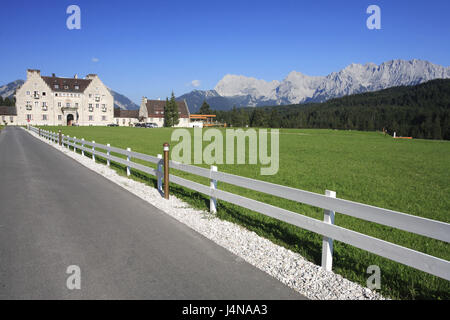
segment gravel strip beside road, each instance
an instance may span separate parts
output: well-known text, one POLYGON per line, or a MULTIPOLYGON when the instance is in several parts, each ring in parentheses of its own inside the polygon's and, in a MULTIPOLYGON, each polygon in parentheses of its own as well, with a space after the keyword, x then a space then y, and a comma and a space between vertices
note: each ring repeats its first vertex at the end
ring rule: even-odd
POLYGON ((192 208, 186 203, 172 195, 169 200, 164 200, 157 189, 119 175, 112 169, 102 164, 95 163, 91 158, 85 157, 66 148, 50 142, 34 133, 27 131, 37 138, 48 143, 88 168, 100 174, 106 178, 146 201, 228 250, 310 299, 369 300, 385 299, 378 293, 348 280, 337 274, 325 271, 320 267, 306 260, 302 256, 259 236, 255 233, 240 226, 227 221, 221 220, 208 212, 192 208))

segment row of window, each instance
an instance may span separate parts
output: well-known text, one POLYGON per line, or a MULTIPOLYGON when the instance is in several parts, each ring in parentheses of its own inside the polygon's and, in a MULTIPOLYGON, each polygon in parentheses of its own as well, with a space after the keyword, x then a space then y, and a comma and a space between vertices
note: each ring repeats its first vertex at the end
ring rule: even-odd
MULTIPOLYGON (((43 121, 47 121, 48 119, 48 115, 45 114, 41 116, 43 121)), ((31 114, 27 114, 27 120, 29 121, 33 120, 33 116, 31 114)), ((94 116, 90 115, 88 118, 89 121, 94 121, 94 116)), ((63 120, 62 115, 58 115, 58 121, 62 121, 63 120)), ((107 117, 106 116, 102 116, 101 119, 102 121, 106 121, 107 119, 107 117)), ((11 122, 13 121, 13 117, 9 117, 12 119, 10 120, 11 122)), ((3 116, 3 121, 5 121, 5 116, 3 116)))
MULTIPOLYGON (((2 122, 5 123, 6 123, 6 118, 7 120, 6 116, 2 116, 2 122)), ((14 118, 15 117, 11 116, 8 118, 10 119, 10 123, 13 123, 14 119, 14 118)))
MULTIPOLYGON (((81 94, 79 93, 55 93, 55 96, 66 97, 81 97, 81 94)), ((100 102, 101 98, 99 94, 94 94, 96 95, 90 94, 88 95, 92 100, 93 96, 96 102, 100 102)), ((34 91, 33 93, 33 97, 37 99, 39 99, 40 95, 39 96, 39 91, 34 91)), ((31 95, 31 92, 29 91, 26 92, 27 95, 31 95)), ((46 96, 46 92, 42 92, 42 96, 46 96)), ((57 90, 56 86, 58 86, 59 85, 55 85, 55 87, 57 90)), ((105 96, 104 94, 103 97, 105 96)))
MULTIPOLYGON (((54 88, 57 89, 59 89, 60 88, 59 84, 54 84, 54 88)), ((63 87, 66 91, 67 89, 68 91, 69 87, 68 85, 64 85, 63 87)), ((79 85, 74 85, 74 89, 77 90, 79 90, 79 85)))
MULTIPOLYGON (((27 101, 26 104, 26 110, 32 110, 32 105, 31 101, 27 101)), ((42 110, 47 112, 48 108, 47 102, 42 102, 42 110)), ((102 104, 102 109, 101 107, 102 112, 107 112, 107 109, 106 104, 102 104)), ((88 109, 89 112, 93 112, 93 104, 89 104, 88 109)), ((35 108, 39 108, 39 102, 35 102, 35 108)), ((66 107, 69 108, 71 107, 71 103, 67 102, 69 103, 66 103, 66 107)), ((60 108, 62 107, 62 103, 60 102, 58 102, 58 107, 60 108)), ((74 107, 77 108, 78 108, 79 104, 75 102, 74 107)), ((99 104, 96 104, 96 108, 98 109, 99 108, 99 104)))

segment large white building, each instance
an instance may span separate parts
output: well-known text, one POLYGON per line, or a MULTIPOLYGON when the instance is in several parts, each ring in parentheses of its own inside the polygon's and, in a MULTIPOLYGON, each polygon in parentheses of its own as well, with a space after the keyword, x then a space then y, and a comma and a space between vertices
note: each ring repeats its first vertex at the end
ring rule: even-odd
MULTIPOLYGON (((0 107, 0 124, 25 125, 29 124, 34 125, 64 126, 69 125, 92 126, 105 126, 109 124, 116 124, 120 126, 133 126, 137 123, 155 123, 161 128, 164 124, 164 113, 165 101, 148 99, 143 97, 139 110, 126 110, 114 109, 114 99, 110 91, 95 74, 89 74, 83 80, 76 75, 72 78, 65 78, 53 76, 42 76, 39 70, 28 69, 26 82, 15 93, 16 107, 0 107)), ((179 117, 179 123, 175 127, 191 127, 190 114, 187 101, 177 101, 179 117)))
POLYGON ((52 76, 42 76, 39 70, 33 70, 29 69, 27 72, 27 78, 24 84, 17 90, 15 95, 16 101, 16 124, 21 125, 29 124, 36 125, 78 125, 82 126, 93 125, 106 125, 114 122, 114 99, 108 88, 104 85, 97 75, 93 74, 89 74, 83 79, 77 77, 69 78, 56 77, 54 73, 52 76))

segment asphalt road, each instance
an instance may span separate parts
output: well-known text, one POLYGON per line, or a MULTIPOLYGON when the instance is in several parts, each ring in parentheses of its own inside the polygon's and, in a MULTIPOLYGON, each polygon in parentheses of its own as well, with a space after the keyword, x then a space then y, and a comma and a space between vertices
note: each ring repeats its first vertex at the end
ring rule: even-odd
POLYGON ((303 297, 270 276, 256 268, 149 204, 30 135, 20 128, 7 127, 0 134, 0 299, 305 299, 303 297), (81 274, 81 289, 69 290, 66 285, 69 276, 66 272, 70 265, 80 266, 81 274))

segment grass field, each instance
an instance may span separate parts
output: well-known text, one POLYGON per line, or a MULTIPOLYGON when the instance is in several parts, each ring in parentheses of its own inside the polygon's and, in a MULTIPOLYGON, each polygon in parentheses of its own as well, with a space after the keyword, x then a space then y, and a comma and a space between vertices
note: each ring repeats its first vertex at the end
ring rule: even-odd
MULTIPOLYGON (((260 176, 259 165, 217 165, 221 171, 324 194, 326 189, 337 191, 338 197, 450 223, 450 142, 425 140, 395 140, 380 133, 348 131, 282 129, 280 133, 280 168, 277 174, 272 176, 260 176)), ((378 265, 381 269, 381 293, 392 298, 409 299, 450 299, 450 282, 377 256, 339 242, 335 242, 333 271, 353 281, 366 285, 367 276, 366 272, 368 265, 378 265)), ((223 219, 235 222, 279 244, 299 253, 309 260, 320 265, 321 257, 321 236, 230 204, 219 201, 218 216, 223 219)), ((44 127, 54 131, 61 129, 65 134, 122 148, 130 147, 134 151, 155 155, 162 152, 162 144, 170 141, 172 129, 154 129, 115 127, 44 127)), ((382 239, 445 259, 450 260, 450 244, 357 219, 337 213, 335 223, 340 226, 382 239)), ((323 210, 291 201, 225 184, 219 182, 219 188, 236 193, 312 217, 323 220, 323 210)), ((208 208, 209 199, 192 191, 173 185, 170 191, 197 208, 208 208)), ((135 171, 132 177, 150 184, 155 184, 154 179, 135 171)), ((173 173, 209 185, 206 179, 179 172, 173 173)), ((125 170, 121 165, 114 165, 118 172, 124 174, 125 170)))

